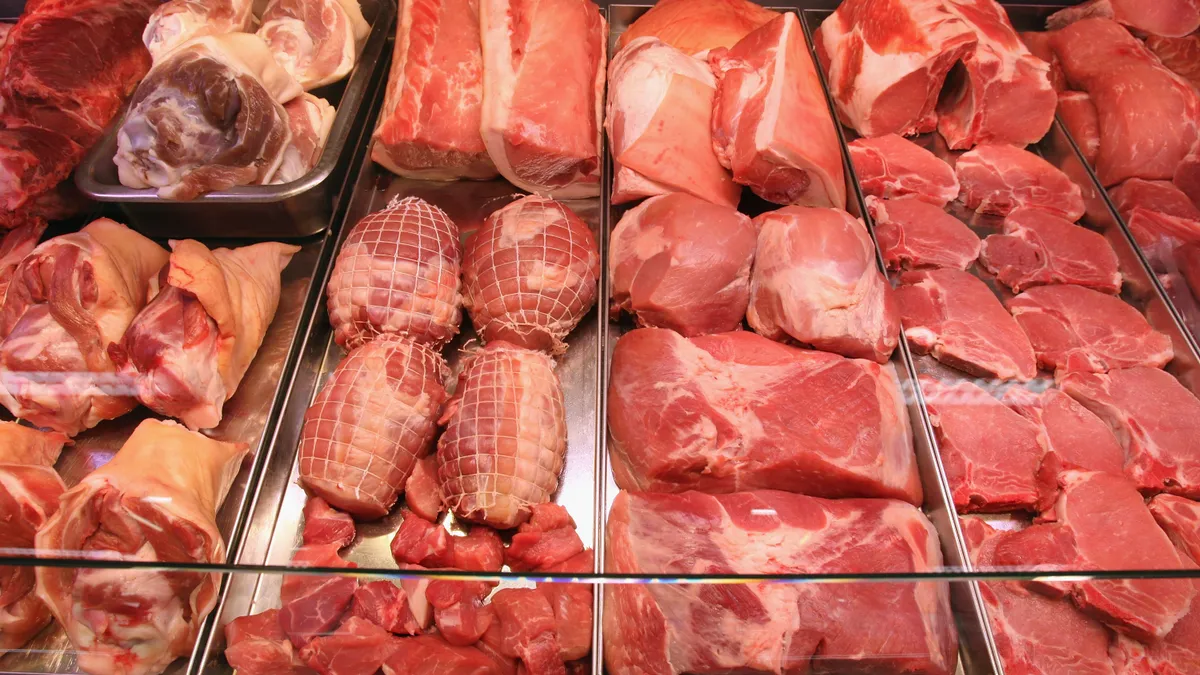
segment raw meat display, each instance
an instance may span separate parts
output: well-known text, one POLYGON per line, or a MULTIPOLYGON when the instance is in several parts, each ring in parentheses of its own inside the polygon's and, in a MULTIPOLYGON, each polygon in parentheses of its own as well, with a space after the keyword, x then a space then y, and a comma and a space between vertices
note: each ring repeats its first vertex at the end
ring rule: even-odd
POLYGON ((872 137, 892 133, 908 135, 933 131, 937 122, 935 108, 947 74, 955 63, 972 53, 977 43, 975 30, 948 10, 945 0, 845 0, 820 26, 813 37, 816 52, 827 73, 829 86, 842 120, 863 136, 872 137))
POLYGON ((0 366, 4 371, 0 381, 0 402, 15 416, 72 436, 103 421, 125 414, 137 405, 129 390, 111 386, 120 380, 106 346, 118 342, 157 287, 156 277, 169 258, 167 251, 143 236, 109 219, 98 219, 77 232, 55 237, 39 245, 18 266, 0 314, 0 366))
POLYGON ((1141 0, 1087 0, 1081 4, 1058 11, 1047 19, 1047 28, 1058 29, 1080 20, 1091 18, 1102 18, 1111 19, 1149 34, 1171 37, 1182 37, 1200 28, 1200 5, 1194 0, 1158 0, 1152 3, 1141 0))
POLYGON ((826 497, 891 497, 920 505, 922 495, 904 401, 892 366, 786 346, 744 331, 688 339, 665 329, 637 329, 622 336, 614 349, 608 393, 608 425, 611 436, 610 453, 617 485, 624 489, 679 492, 691 489, 720 493, 759 489, 779 489, 826 497))
MULTIPOLYGON (((604 641, 606 671, 612 674, 722 672, 868 672, 884 675, 905 673, 946 674, 956 672, 957 643, 946 583, 931 581, 869 584, 755 584, 726 586, 669 584, 622 584, 605 586, 604 641), (867 621, 877 630, 858 630, 867 621)), ((608 573, 695 574, 747 574, 921 572, 939 569, 942 563, 937 536, 930 522, 914 506, 891 500, 827 500, 767 490, 715 496, 692 492, 675 495, 621 492, 616 496, 608 520, 608 573)))
POLYGON ((143 33, 143 41, 153 60, 157 62, 169 52, 193 38, 210 35, 252 31, 255 21, 253 0, 168 0, 157 8, 150 17, 143 33))
POLYGON ((591 0, 547 0, 536 3, 514 3, 510 0, 479 0, 484 63, 481 132, 487 151, 500 174, 520 189, 563 200, 599 196, 601 166, 600 143, 604 98, 607 24, 591 0))
POLYGON ((737 330, 745 315, 750 293, 750 274, 757 243, 757 231, 750 218, 731 208, 715 205, 682 192, 650 198, 626 213, 611 232, 609 252, 609 272, 613 308, 634 314, 639 325, 674 329, 686 337, 737 330))
POLYGON ((747 35, 777 17, 778 13, 746 0, 665 0, 656 3, 623 32, 617 44, 619 51, 638 38, 648 36, 655 37, 688 54, 704 58, 710 50, 721 47, 730 48, 747 35))
POLYGON ((1073 222, 1084 214, 1085 208, 1081 190, 1068 176, 1041 157, 1015 146, 986 144, 981 145, 959 157, 954 167, 962 188, 960 198, 967 207, 979 213, 1005 216, 1018 207, 1038 208, 1073 222))
POLYGON ((480 337, 486 341, 500 340, 522 347, 560 354, 566 350, 565 336, 575 328, 596 302, 600 272, 600 254, 592 231, 570 208, 554 200, 528 195, 493 212, 467 242, 463 260, 463 302, 480 337))
POLYGON ((941 207, 922 200, 916 196, 897 199, 883 199, 868 196, 866 200, 867 209, 874 223, 876 238, 887 267, 894 270, 928 267, 943 267, 965 270, 980 256, 981 240, 962 222, 945 212, 941 207))
POLYGON ((1154 330, 1139 311, 1119 298, 1080 286, 1070 285, 1056 285, 1031 288, 1006 301, 1006 305, 1028 336, 1042 368, 1052 371, 1060 378, 1069 372, 1106 372, 1111 369, 1139 367, 1163 367, 1173 358, 1174 352, 1169 336, 1154 330))
POLYGON ((1200 90, 1200 30, 1183 37, 1173 38, 1151 35, 1146 38, 1146 45, 1160 60, 1167 67, 1188 81, 1200 90))
POLYGON ((269 242, 233 249, 209 249, 196 240, 173 241, 169 263, 159 274, 160 291, 127 329, 120 343, 108 345, 109 357, 122 373, 131 377, 138 398, 143 404, 161 414, 177 418, 193 430, 214 428, 221 422, 223 404, 233 396, 258 351, 278 307, 281 288, 280 274, 300 247, 269 242))
POLYGON ((980 251, 980 263, 1003 284, 1017 293, 1031 287, 1056 284, 1072 284, 1113 294, 1119 293, 1122 283, 1116 253, 1103 235, 1041 210, 1022 207, 1014 210, 1005 218, 1003 233, 987 236, 980 251))
POLYGON ((448 396, 445 387, 451 373, 441 356, 427 346, 387 334, 356 348, 339 364, 306 413, 298 450, 300 483, 331 504, 361 518, 374 519, 389 513, 419 459, 433 447, 437 420, 448 396))
MULTIPOLYGON (((987 608, 989 622, 1005 672, 1033 675, 1071 674, 1076 675, 1114 675, 1113 664, 1109 654, 1110 634, 1102 624, 1084 614, 1067 600, 1046 597, 1033 592, 1015 581, 992 581, 980 583, 980 593, 987 608)), ((1013 534, 994 529, 981 518, 961 518, 960 522, 974 567, 979 571, 994 568, 994 555, 997 545, 1013 534)))
POLYGON ((156 64, 135 92, 117 136, 117 153, 114 159, 122 185, 134 188, 157 188, 160 198, 189 201, 207 192, 242 185, 270 183, 279 167, 291 140, 289 118, 283 104, 302 94, 300 85, 278 65, 264 42, 253 34, 237 33, 193 39, 156 64), (220 107, 214 110, 206 97, 219 95, 220 107))
POLYGON ((607 114, 605 123, 614 164, 611 203, 618 203, 679 191, 726 206, 736 207, 742 191, 718 160, 712 139, 714 124, 714 97, 718 83, 706 63, 690 56, 651 36, 635 41, 617 53, 609 67, 607 114))
MULTIPOLYGON (((1162 640, 1150 644, 1146 650, 1151 672, 1178 673, 1191 672, 1200 667, 1200 587, 1189 611, 1162 640)), ((1172 541, 1186 566, 1200 566, 1200 503, 1169 495, 1159 495, 1150 501, 1149 507, 1156 521, 1172 541)))
POLYGON ((960 513, 978 512, 1041 511, 1053 502, 1056 485, 1054 467, 1040 441, 1038 426, 1007 407, 984 390, 968 381, 946 384, 923 374, 919 382, 936 434, 940 453, 956 510, 960 513))
POLYGON ((513 528, 528 519, 532 506, 548 502, 556 490, 567 446, 563 393, 551 358, 543 353, 521 348, 496 340, 469 356, 454 393, 440 421, 445 427, 437 448, 438 476, 445 504, 460 518, 502 529, 513 528))
POLYGON ((1106 422, 1123 445, 1127 459, 1126 472, 1142 490, 1170 492, 1192 498, 1200 498, 1200 452, 1194 442, 1200 432, 1200 400, 1168 373, 1152 367, 1112 370, 1107 374, 1072 373, 1060 383, 1063 390, 1106 422))
POLYGON ((772 203, 845 209, 846 191, 839 140, 818 75, 796 14, 788 12, 755 30, 730 49, 714 51, 709 59, 718 80, 712 118, 713 146, 722 165, 732 170, 735 182, 749 186, 754 193, 772 203))
MULTIPOLYGON (((1000 566, 1033 567, 1040 570, 1145 570, 1180 569, 1181 561, 1167 536, 1157 526, 1136 487, 1125 478, 1098 472, 1065 471, 1059 478, 1061 489, 1053 509, 1046 515, 1054 522, 1039 523, 1005 537, 995 546, 994 563, 1000 566)), ((1066 594, 1083 610, 1123 634, 1148 641, 1165 635, 1187 611, 1195 592, 1191 579, 1142 579, 1075 582, 1031 582, 1033 589, 1057 597, 1066 594)))
MULTIPOLYGON (((67 488, 53 467, 67 438, 63 434, 42 432, 11 422, 0 422, 0 519, 5 524, 0 529, 0 548, 5 549, 7 555, 33 556, 35 532, 57 511, 60 497, 67 488)), ((50 611, 34 592, 35 575, 33 567, 0 567, 0 588, 4 589, 0 601, 0 653, 19 648, 51 622, 50 611)))
POLYGON ((788 207, 758 216, 754 222, 759 229, 758 246, 753 267, 747 321, 755 331, 774 340, 793 339, 816 348, 856 358, 868 358, 885 364, 898 343, 900 319, 890 286, 878 268, 870 236, 862 222, 837 209, 788 207))
POLYGON ((341 247, 327 286, 327 307, 336 342, 345 348, 352 349, 380 335, 391 334, 403 336, 438 348, 457 334, 461 317, 460 273, 461 247, 458 228, 442 210, 417 197, 391 201, 385 209, 367 215, 351 229, 341 247))
POLYGON ((1055 115, 1057 96, 1049 78, 1049 64, 1031 53, 1022 42, 1009 21, 1006 10, 995 0, 944 0, 943 7, 971 27, 979 42, 963 56, 963 74, 952 78, 937 108, 938 130, 952 149, 967 149, 982 143, 1005 143, 1022 146, 1038 142, 1049 130, 1055 115))
POLYGON ((372 159, 393 172, 406 177, 431 180, 452 180, 457 178, 488 179, 496 176, 496 169, 487 153, 480 131, 483 90, 483 66, 480 36, 478 0, 404 0, 398 14, 397 33, 385 100, 373 138, 372 159))
POLYGON ((288 117, 291 139, 284 153, 282 161, 271 182, 281 184, 298 180, 308 173, 317 163, 332 127, 336 110, 324 99, 306 93, 301 96, 291 100, 284 107, 288 117))
POLYGON ((115 3, 110 0, 44 0, 26 3, 26 10, 7 36, 0 58, 0 211, 15 211, 24 207, 37 209, 39 198, 53 197, 51 191, 67 177, 121 107, 123 101, 148 71, 152 61, 141 41, 141 33, 160 0, 133 0, 115 3))
POLYGON ((887 134, 873 138, 860 138, 848 143, 850 156, 858 181, 865 196, 892 198, 910 195, 941 207, 956 198, 959 193, 959 181, 952 168, 928 150, 896 134, 887 134))
POLYGON ((15 227, 0 238, 0 306, 1 308, 9 286, 13 281, 18 267, 22 260, 35 248, 48 225, 46 221, 40 218, 20 218, 15 227))
POLYGON ((1062 468, 1105 472, 1115 475, 1122 475, 1126 452, 1105 422, 1060 389, 1047 389, 1039 395, 1022 388, 1012 388, 1005 393, 1004 402, 1025 417, 1041 427, 1047 450, 1054 452, 1062 468))
POLYGON ((1200 503, 1177 496, 1164 494, 1155 496, 1149 503, 1150 510, 1156 521, 1172 540, 1181 556, 1200 565, 1200 503))
MULTIPOLYGON (((247 445, 214 441, 174 423, 149 419, 142 422, 112 459, 64 494, 58 512, 37 532, 36 547, 49 554, 90 555, 176 563, 224 563, 225 545, 214 519, 247 453, 247 445)), ((216 604, 221 575, 217 573, 166 571, 149 568, 127 569, 37 567, 37 593, 65 629, 76 651, 79 668, 93 675, 150 675, 161 672, 177 657, 190 654, 203 622, 216 604)))
POLYGON ((1167 181, 1153 181, 1131 178, 1108 192, 1115 206, 1125 220, 1138 243, 1145 248, 1152 249, 1165 240, 1169 247, 1186 242, 1200 242, 1200 209, 1175 185, 1167 181))
POLYGON ((340 80, 347 76, 356 63, 359 47, 371 29, 363 17, 358 0, 268 0, 262 15, 257 34, 266 43, 278 64, 306 90, 311 90, 340 80))
POLYGON ((1063 93, 1068 89, 1067 83, 1057 56, 1051 42, 1054 33, 1043 31, 1023 32, 1019 33, 1020 38, 1033 55, 1050 65, 1049 78, 1052 85, 1056 92, 1063 93))
POLYGON ((916 352, 932 354, 937 360, 975 376, 1027 381, 1037 375, 1035 354, 1025 333, 984 282, 966 272, 952 269, 930 269, 905 272, 900 277, 901 286, 895 291, 906 339, 916 352))
POLYGON ((1058 112, 1068 132, 1076 143, 1088 164, 1094 166, 1099 156, 1101 144, 1100 120, 1094 103, 1089 95, 1083 92, 1065 91, 1058 94, 1058 112))

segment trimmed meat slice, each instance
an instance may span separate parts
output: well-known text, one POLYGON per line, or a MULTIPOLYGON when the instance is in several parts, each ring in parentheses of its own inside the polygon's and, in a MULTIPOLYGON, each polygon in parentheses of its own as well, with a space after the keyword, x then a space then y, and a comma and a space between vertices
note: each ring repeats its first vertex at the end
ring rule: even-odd
POLYGON ((1003 233, 988 236, 983 242, 980 257, 981 264, 1003 284, 1018 293, 1030 287, 1057 284, 1073 284, 1113 294, 1119 293, 1122 282, 1116 253, 1103 235, 1041 210, 1019 207, 1004 219, 1003 233))
POLYGON ((1086 92, 1066 91, 1058 94, 1058 112, 1067 130, 1081 151, 1085 160, 1090 165, 1094 167, 1099 156, 1101 141, 1098 112, 1090 96, 1086 92))
POLYGON ((959 157, 954 167, 962 188, 960 198, 967 207, 980 213, 1004 216, 1021 206, 1041 209, 1074 222, 1084 214, 1085 208, 1080 187, 1061 171, 1039 156, 1015 146, 986 144, 981 145, 959 157))
POLYGON ((865 202, 874 223, 876 238, 888 268, 893 270, 929 267, 942 267, 967 270, 980 254, 981 244, 979 237, 965 224, 944 211, 942 207, 923 201, 918 196, 899 199, 884 199, 868 196, 865 202))
POLYGON ((895 291, 906 338, 916 352, 933 355, 937 360, 976 376, 1026 381, 1036 377, 1037 369, 1034 352, 1025 333, 984 282, 964 271, 945 269, 907 271, 900 276, 901 286, 895 291))
POLYGON ((1200 211, 1187 194, 1168 181, 1131 178, 1109 191, 1115 207, 1125 220, 1138 243, 1144 247, 1152 247, 1164 239, 1170 239, 1176 242, 1200 242, 1200 211))
POLYGON ((351 616, 332 634, 316 637, 300 651, 300 659, 320 675, 374 675, 387 659, 405 646, 402 641, 364 618, 351 616))
POLYGON ((1025 388, 1012 388, 1004 395, 1004 402, 1025 417, 1041 427, 1047 450, 1054 452, 1062 468, 1105 472, 1119 476, 1124 476, 1125 450, 1105 422, 1078 402, 1059 389, 1047 389, 1040 396, 1025 388))
POLYGON ((1005 304, 1028 336, 1042 368, 1054 371, 1058 378, 1069 372, 1106 372, 1112 369, 1143 366, 1163 367, 1173 358, 1174 352, 1169 336, 1154 330, 1142 314, 1119 298, 1075 285, 1059 285, 1032 288, 1008 300, 1005 304))
POLYGON ((866 196, 886 198, 902 197, 910 195, 941 207, 958 197, 960 184, 952 167, 924 148, 896 134, 887 134, 874 138, 859 138, 848 144, 851 160, 861 188, 866 196))

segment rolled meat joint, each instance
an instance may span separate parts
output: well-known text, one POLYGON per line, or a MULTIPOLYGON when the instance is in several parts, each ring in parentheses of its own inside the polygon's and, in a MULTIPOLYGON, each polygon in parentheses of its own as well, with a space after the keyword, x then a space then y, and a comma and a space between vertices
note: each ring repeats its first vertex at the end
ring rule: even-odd
MULTIPOLYGON (((60 496, 67 489, 53 467, 67 438, 56 432, 45 433, 13 422, 0 422, 0 523, 0 547, 7 556, 34 556, 34 533, 57 511, 60 496)), ((50 611, 34 592, 35 577, 33 567, 0 566, 0 653, 19 648, 51 622, 50 611)))
POLYGON ((306 413, 299 448, 300 481, 303 486, 336 507, 366 520, 387 515, 420 459, 431 450, 437 429, 436 423, 448 396, 445 386, 451 372, 440 355, 431 348, 400 337, 384 335, 354 350, 339 364, 306 413))
POLYGON ((287 112, 282 105, 302 94, 300 84, 278 65, 263 40, 252 34, 236 33, 196 38, 181 45, 154 66, 135 92, 117 137, 117 153, 114 159, 122 185, 134 188, 157 188, 160 197, 188 201, 208 192, 237 186, 269 183, 281 165, 292 136, 287 112))
POLYGON ((300 247, 272 242, 231 249, 210 250, 195 240, 171 241, 173 252, 159 276, 161 290, 131 324, 120 343, 108 345, 109 356, 121 372, 131 377, 139 401, 160 414, 177 418, 193 430, 213 428, 221 422, 223 404, 233 396, 262 343, 278 306, 281 289, 280 274, 300 247))
POLYGON ((405 336, 419 343, 440 347, 455 336, 461 319, 460 271, 461 247, 458 228, 442 210, 417 197, 408 197, 401 200, 394 200, 383 210, 367 215, 352 228, 339 251, 327 288, 327 307, 336 342, 345 348, 352 349, 380 335, 391 334, 405 336))
POLYGON ((547 503, 556 490, 567 447, 567 437, 563 393, 551 358, 544 353, 523 349, 505 342, 492 342, 468 358, 455 392, 440 421, 446 427, 437 447, 438 478, 445 503, 458 517, 502 529, 510 529, 528 520, 533 505, 547 503))
MULTIPOLYGON (((36 547, 43 556, 89 556, 130 560, 185 563, 224 563, 226 548, 214 519, 248 451, 247 444, 218 442, 173 423, 149 419, 142 422, 112 459, 63 495, 58 512, 37 532, 36 547)), ((216 602, 221 575, 216 573, 161 571, 148 568, 118 569, 38 567, 37 592, 74 643, 80 669, 93 675, 151 675, 162 672, 175 658, 190 653, 201 626, 216 602)))
POLYGON ((463 297, 476 331, 485 341, 502 340, 518 346, 560 354, 566 351, 565 336, 576 327, 596 301, 600 271, 600 254, 594 237, 588 226, 565 205, 549 199, 528 195, 491 214, 480 229, 467 241, 463 264, 463 297))
POLYGON ((20 263, 36 246, 48 224, 43 218, 17 216, 15 228, 6 233, 0 241, 0 305, 1 307, 17 268, 20 263))
POLYGON ((333 106, 324 99, 306 93, 290 101, 283 107, 287 113, 292 139, 284 152, 283 160, 272 181, 275 184, 283 184, 302 178, 317 164, 332 127, 336 112, 333 106))
POLYGON ((750 295, 750 275, 757 239, 757 231, 750 218, 729 207, 719 206, 684 193, 675 193, 648 199, 626 213, 611 234, 609 262, 613 310, 632 313, 641 326, 670 328, 688 337, 737 330, 744 318, 750 295))
POLYGON ((167 262, 168 252, 150 240, 119 223, 99 218, 78 232, 55 237, 39 245, 19 264, 0 312, 0 401, 14 416, 71 436, 132 410, 137 405, 128 378, 118 376, 106 345, 120 341, 127 328, 158 289, 157 274, 167 262))
POLYGON ((347 76, 356 63, 359 47, 370 31, 370 25, 364 20, 358 0, 269 0, 261 18, 261 24, 257 33, 267 44, 276 61, 308 91, 340 80, 347 76))
POLYGON ((254 26, 253 0, 170 0, 158 7, 150 17, 143 34, 143 41, 155 62, 183 43, 195 37, 250 31, 254 26))

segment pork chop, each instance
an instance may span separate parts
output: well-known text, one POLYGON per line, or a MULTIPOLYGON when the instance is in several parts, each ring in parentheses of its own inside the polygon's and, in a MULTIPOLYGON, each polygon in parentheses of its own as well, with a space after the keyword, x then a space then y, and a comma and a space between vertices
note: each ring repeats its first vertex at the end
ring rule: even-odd
POLYGON ((1014 146, 987 144, 981 145, 959 157, 954 168, 961 184, 960 200, 969 208, 979 213, 1005 216, 1018 207, 1038 208, 1075 222, 1084 214, 1085 208, 1080 187, 1064 173, 1039 156, 1014 146))
POLYGON ((874 222, 876 238, 888 268, 893 270, 929 267, 942 267, 965 270, 979 257, 981 244, 979 238, 966 225, 937 206, 913 197, 898 199, 884 199, 866 197, 867 208, 874 222))
POLYGON ((1046 449, 1055 453, 1061 468, 1105 472, 1120 476, 1124 476, 1125 451, 1109 427, 1100 418, 1059 389, 1049 389, 1038 395, 1027 389, 1014 387, 1004 394, 1004 403, 1040 427, 1046 449))
POLYGON ((941 207, 958 197, 959 183, 952 167, 924 148, 896 134, 887 134, 873 138, 859 138, 848 144, 852 164, 864 195, 882 198, 913 196, 941 207))
POLYGON ((1113 294, 1120 292, 1122 281, 1116 253, 1103 235, 1043 211, 1019 207, 1004 219, 1003 233, 987 236, 981 247, 980 260, 984 268, 996 276, 998 281, 1018 293, 1030 287, 1058 284, 1073 284, 1113 294))

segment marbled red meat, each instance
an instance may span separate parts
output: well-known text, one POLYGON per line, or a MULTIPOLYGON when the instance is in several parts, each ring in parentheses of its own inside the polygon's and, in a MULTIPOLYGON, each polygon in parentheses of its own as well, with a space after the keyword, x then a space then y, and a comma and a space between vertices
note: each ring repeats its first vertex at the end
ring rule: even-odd
POLYGON ((421 628, 417 623, 409 607, 407 594, 400 586, 389 580, 378 580, 361 584, 354 592, 354 597, 350 612, 351 616, 359 616, 394 634, 416 635, 421 633, 421 628))
POLYGON ((224 632, 226 644, 224 655, 229 665, 245 675, 291 675, 294 666, 295 650, 279 623, 279 609, 272 609, 258 614, 235 618, 225 625, 224 632))
POLYGON ((326 501, 319 497, 309 497, 305 503, 302 539, 303 544, 348 546, 356 537, 356 529, 353 521, 348 514, 340 512, 330 507, 326 501))
POLYGON ((474 646, 453 646, 438 635, 430 634, 404 640, 401 646, 382 666, 384 675, 505 675, 497 667, 494 661, 474 646))
MULTIPOLYGON (((315 638, 327 634, 336 627, 350 606, 359 585, 357 578, 345 574, 322 575, 295 574, 283 576, 280 594, 282 608, 279 615, 279 624, 296 649, 302 648, 315 638)), ((293 567, 315 567, 354 568, 358 565, 343 560, 338 554, 339 544, 322 545, 304 545, 294 553, 289 565, 293 567)))
POLYGON ((372 675, 378 671, 384 662, 404 646, 403 642, 385 630, 360 617, 352 616, 343 623, 331 634, 316 637, 301 650, 300 659, 320 675, 372 675))
POLYGON ((424 519, 410 511, 404 511, 401 523, 394 536, 390 546, 393 557, 397 563, 403 565, 408 564, 426 567, 454 567, 454 560, 450 542, 451 538, 447 530, 435 523, 424 519))
POLYGON ((847 144, 858 181, 865 195, 881 198, 912 196, 940 207, 955 199, 959 193, 959 182, 952 167, 924 148, 896 134, 888 134, 873 138, 859 138, 847 144))
POLYGON ((964 223, 934 204, 924 201, 919 196, 894 199, 883 199, 867 196, 866 203, 869 214, 874 222, 876 238, 888 268, 893 270, 929 267, 942 267, 965 270, 971 266, 980 254, 981 244, 979 237, 964 223))
POLYGON ((1099 156, 1101 141, 1098 111, 1090 96, 1086 92, 1066 91, 1058 94, 1058 112, 1066 129, 1079 148, 1086 162, 1093 167, 1099 156))
POLYGON ((565 668, 561 656, 554 610, 545 594, 535 589, 518 588, 501 590, 494 595, 491 602, 500 626, 500 652, 507 657, 519 659, 529 675, 565 675, 565 668))
POLYGON ((2 305, 17 268, 21 262, 37 245, 48 224, 43 218, 25 217, 18 215, 15 222, 15 228, 4 234, 0 242, 0 307, 2 305))
POLYGON ((1109 427, 1096 415, 1059 389, 1049 389, 1038 395, 1027 389, 1013 387, 1006 392, 1003 399, 1005 404, 1040 427, 1044 436, 1046 449, 1055 453, 1061 468, 1105 472, 1119 476, 1124 475, 1125 451, 1109 427))
POLYGON ((1080 187, 1064 173, 1039 156, 1018 147, 985 143, 959 157, 954 167, 962 188, 960 198, 968 208, 984 214, 1007 215, 1018 207, 1039 208, 1074 222, 1084 214, 1085 208, 1080 187))
POLYGON ((1018 293, 1034 286, 1072 284, 1112 294, 1119 293, 1122 283, 1116 253, 1103 235, 1038 209, 1017 208, 1004 219, 1003 233, 988 236, 981 245, 980 260, 984 268, 996 275, 998 281, 1018 293))

